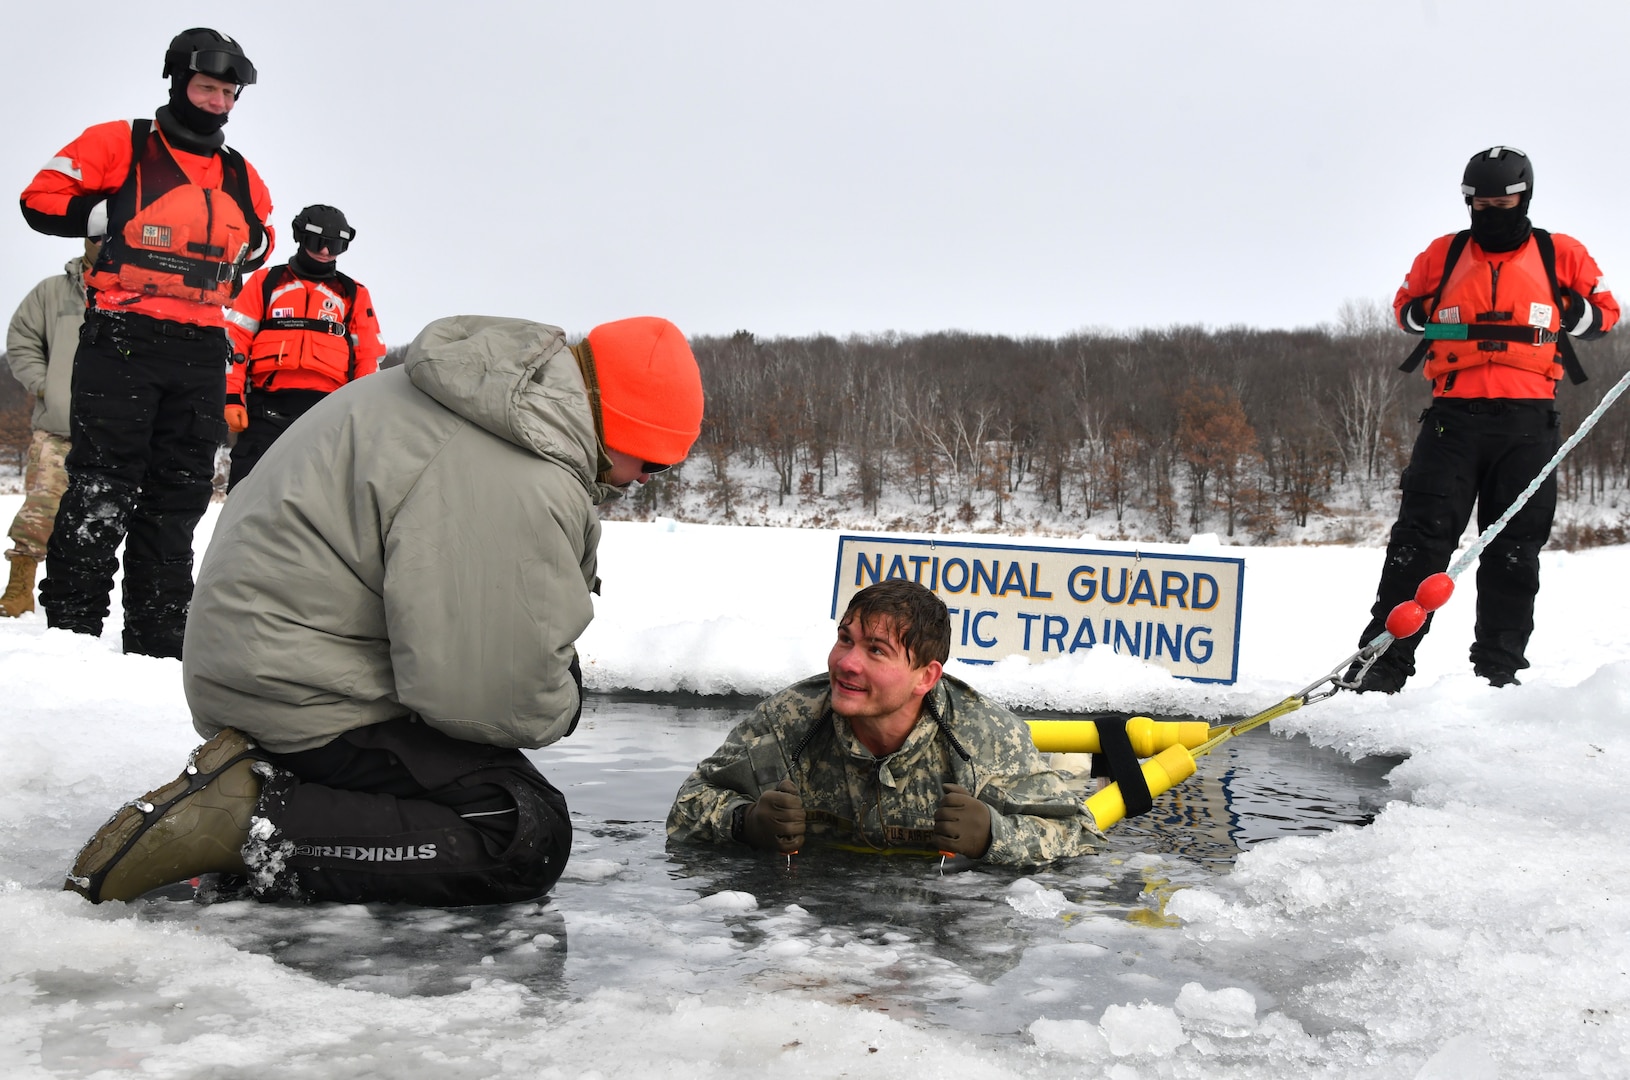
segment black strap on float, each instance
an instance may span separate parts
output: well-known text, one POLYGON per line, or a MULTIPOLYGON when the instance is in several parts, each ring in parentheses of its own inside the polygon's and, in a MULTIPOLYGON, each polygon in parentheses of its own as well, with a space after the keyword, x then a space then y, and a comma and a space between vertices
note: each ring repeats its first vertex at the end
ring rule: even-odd
POLYGON ((1143 773, 1140 761, 1126 733, 1126 724, 1132 717, 1126 713, 1108 713, 1092 718, 1099 735, 1100 753, 1093 755, 1091 773, 1095 777, 1106 776, 1118 785, 1125 808, 1125 817, 1137 816, 1148 812, 1153 807, 1153 798, 1143 773))
MULTIPOLYGON (((1434 325, 1429 321, 1435 314, 1444 289, 1454 267, 1470 239, 1471 234, 1469 229, 1460 231, 1454 236, 1446 253, 1444 267, 1437 287, 1434 291, 1425 312, 1428 326, 1434 325)), ((1430 346, 1430 337, 1426 337, 1419 343, 1399 367, 1400 372, 1412 373, 1420 366, 1430 346)))

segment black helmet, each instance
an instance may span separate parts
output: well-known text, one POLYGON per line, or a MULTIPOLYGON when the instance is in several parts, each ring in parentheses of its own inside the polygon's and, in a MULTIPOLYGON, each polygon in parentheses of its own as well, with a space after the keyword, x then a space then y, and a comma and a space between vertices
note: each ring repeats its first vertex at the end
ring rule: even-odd
POLYGON ((243 86, 255 84, 257 76, 256 70, 236 41, 212 29, 195 28, 182 32, 173 39, 165 55, 163 76, 177 78, 183 82, 195 72, 243 86))
POLYGON ((337 256, 345 251, 355 236, 355 230, 349 225, 343 212, 332 206, 318 204, 305 207, 292 221, 293 237, 299 244, 316 249, 326 246, 331 254, 337 256))
POLYGON ((1533 186, 1533 172, 1530 160, 1523 151, 1507 146, 1494 146, 1473 156, 1468 163, 1463 176, 1462 191, 1468 205, 1473 197, 1497 197, 1515 194, 1522 196, 1519 204, 1526 207, 1531 197, 1533 186))

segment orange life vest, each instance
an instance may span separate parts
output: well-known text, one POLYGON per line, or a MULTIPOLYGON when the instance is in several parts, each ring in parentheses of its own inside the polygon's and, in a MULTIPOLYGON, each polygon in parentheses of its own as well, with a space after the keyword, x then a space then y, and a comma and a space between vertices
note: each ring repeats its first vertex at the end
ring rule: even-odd
POLYGON ((89 288, 99 291, 115 289, 206 304, 229 305, 241 286, 241 270, 250 253, 261 247, 264 231, 251 202, 247 166, 238 152, 225 148, 215 151, 222 167, 218 185, 195 184, 178 164, 160 133, 146 119, 132 122, 132 165, 122 186, 109 202, 108 236, 94 269, 84 277, 89 288))
POLYGON ((355 345, 351 327, 358 289, 352 278, 336 271, 330 279, 302 279, 282 265, 266 273, 263 287, 263 312, 248 355, 249 377, 254 386, 268 386, 278 370, 304 369, 332 379, 336 387, 354 379, 356 367, 355 345))
POLYGON ((1518 250, 1506 253, 1483 253, 1475 257, 1470 246, 1455 263, 1443 285, 1427 331, 1425 376, 1435 382, 1451 373, 1486 364, 1504 364, 1560 381, 1565 371, 1557 356, 1562 314, 1557 307, 1555 290, 1535 238, 1531 236, 1518 250), (1463 339, 1439 335, 1463 332, 1463 339), (1479 331, 1497 330, 1495 334, 1480 336, 1479 331))

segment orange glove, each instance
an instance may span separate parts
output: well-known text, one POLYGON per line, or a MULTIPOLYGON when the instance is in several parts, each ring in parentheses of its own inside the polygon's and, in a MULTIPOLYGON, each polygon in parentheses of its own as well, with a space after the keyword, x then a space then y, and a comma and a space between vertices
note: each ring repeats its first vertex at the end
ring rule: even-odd
POLYGON ((230 430, 235 433, 242 433, 248 427, 248 419, 246 409, 239 405, 226 405, 224 413, 226 422, 230 430))

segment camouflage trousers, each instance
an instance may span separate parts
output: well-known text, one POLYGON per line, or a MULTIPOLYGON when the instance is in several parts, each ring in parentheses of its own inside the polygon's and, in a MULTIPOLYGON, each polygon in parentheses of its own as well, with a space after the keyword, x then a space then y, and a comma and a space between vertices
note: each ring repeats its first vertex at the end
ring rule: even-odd
POLYGON ((45 559, 60 501, 69 483, 65 460, 71 445, 68 438, 37 429, 32 434, 24 475, 25 499, 8 532, 15 550, 5 553, 8 560, 15 554, 41 561, 45 559))

